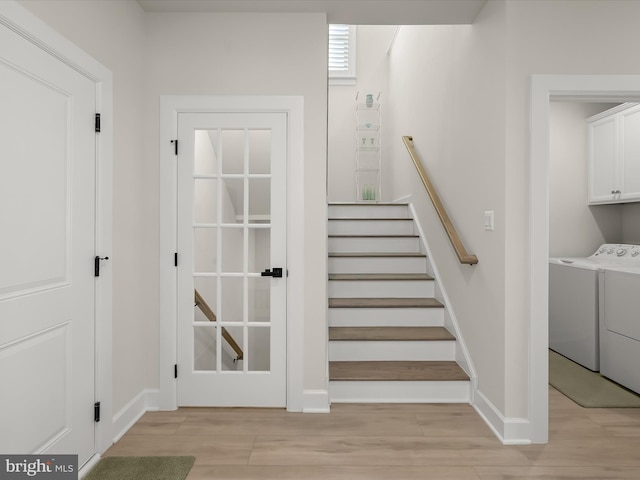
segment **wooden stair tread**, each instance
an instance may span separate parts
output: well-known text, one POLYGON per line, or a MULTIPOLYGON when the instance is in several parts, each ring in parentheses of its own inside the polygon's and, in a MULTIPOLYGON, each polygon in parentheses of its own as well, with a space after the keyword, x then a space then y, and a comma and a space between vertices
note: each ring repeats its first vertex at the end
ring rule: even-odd
POLYGON ((367 203, 345 202, 328 202, 328 206, 357 206, 361 207, 382 206, 408 206, 408 203, 381 202, 373 203, 367 203))
POLYGON ((327 219, 330 221, 406 221, 414 222, 412 218, 402 217, 377 217, 373 218, 369 217, 332 217, 327 219))
POLYGON ((469 376, 454 361, 334 361, 329 363, 329 380, 334 381, 469 381, 469 376))
POLYGON ((406 273, 402 274, 390 273, 364 273, 360 274, 356 273, 351 273, 349 274, 329 274, 329 280, 350 281, 391 281, 395 280, 406 281, 430 281, 434 279, 430 275, 421 273, 406 273))
POLYGON ((434 298, 329 298, 329 308, 443 308, 443 304, 434 298))
POLYGON ((332 341, 451 341, 456 339, 445 327, 329 327, 329 340, 332 341))
POLYGON ((362 253, 356 252, 357 253, 347 252, 328 253, 328 257, 334 257, 347 258, 352 257, 356 258, 379 257, 392 257, 396 258, 409 257, 421 258, 426 256, 425 254, 418 252, 411 252, 407 253, 403 252, 366 252, 362 253))
POLYGON ((419 238, 419 235, 410 234, 396 234, 398 235, 388 234, 383 235, 377 234, 330 234, 327 238, 364 238, 368 239, 383 238, 392 238, 396 239, 407 238, 413 238, 411 239, 419 238))

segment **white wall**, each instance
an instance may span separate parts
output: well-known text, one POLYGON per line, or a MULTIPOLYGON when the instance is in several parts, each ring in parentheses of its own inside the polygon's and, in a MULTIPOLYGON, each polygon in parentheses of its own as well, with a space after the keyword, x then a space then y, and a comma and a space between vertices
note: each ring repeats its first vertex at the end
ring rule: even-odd
POLYGON ((630 203, 622 206, 623 227, 622 238, 622 242, 625 243, 640 244, 640 203, 630 203))
POLYGON ((143 122, 142 99, 144 81, 145 49, 144 13, 137 2, 122 0, 99 0, 88 2, 66 1, 20 1, 20 3, 92 56, 113 72, 114 88, 114 139, 113 252, 109 253, 113 274, 113 406, 115 414, 143 389, 157 387, 158 299, 157 250, 157 188, 143 161, 146 151, 141 132, 143 122))
POLYGON ((529 174, 529 103, 530 79, 532 74, 640 74, 640 65, 630 61, 640 40, 640 31, 637 27, 637 20, 640 16, 640 3, 614 0, 603 2, 575 0, 558 0, 551 2, 523 0, 515 2, 504 2, 507 16, 507 96, 505 205, 507 209, 506 259, 506 314, 507 322, 506 337, 509 346, 506 354, 507 415, 514 416, 527 414, 527 400, 528 367, 525 355, 529 345, 529 174))
POLYGON ((445 289, 448 293, 479 378, 479 391, 503 413, 505 408, 505 276, 504 127, 505 123, 504 32, 504 13, 499 4, 488 4, 472 26, 402 26, 391 54, 388 120, 393 128, 393 197, 398 198, 410 193, 430 246, 445 289), (413 136, 416 148, 468 250, 480 258, 477 266, 460 265, 400 139, 402 135, 413 136), (484 210, 494 210, 496 230, 488 233, 483 230, 483 214, 484 210))
POLYGON ((572 102, 550 102, 550 159, 549 190, 549 216, 550 226, 549 255, 554 257, 561 256, 590 256, 601 243, 622 243, 622 231, 623 225, 621 205, 587 206, 588 197, 587 132, 585 119, 614 106, 613 104, 572 102))
POLYGON ((114 249, 112 253, 114 278, 114 411, 118 411, 143 390, 158 387, 158 327, 159 131, 159 98, 160 94, 300 95, 304 97, 304 159, 294 159, 304 162, 305 224, 304 263, 305 317, 292 321, 304 322, 304 389, 321 390, 326 388, 326 124, 327 99, 326 19, 324 14, 145 14, 136 2, 125 0, 99 0, 88 2, 68 0, 26 0, 21 3, 46 22, 114 72, 114 249))
POLYGON ((304 389, 326 390, 326 261, 326 186, 327 32, 326 19, 323 14, 277 14, 149 13, 147 17, 147 73, 144 100, 145 115, 144 140, 149 152, 144 160, 147 172, 154 184, 153 199, 157 197, 158 168, 157 164, 159 139, 158 123, 160 95, 182 94, 217 95, 300 95, 304 97, 304 208, 306 223, 304 227, 304 318, 288 320, 303 323, 304 337, 304 389))
POLYGON ((355 169, 356 165, 355 150, 356 135, 355 100, 357 92, 381 92, 383 149, 382 154, 382 200, 387 201, 391 199, 390 192, 391 181, 390 176, 390 148, 387 140, 390 128, 385 116, 389 101, 388 80, 388 72, 389 58, 387 53, 397 27, 393 26, 357 26, 356 85, 329 85, 328 135, 328 201, 333 202, 352 202, 356 200, 355 181, 355 169))

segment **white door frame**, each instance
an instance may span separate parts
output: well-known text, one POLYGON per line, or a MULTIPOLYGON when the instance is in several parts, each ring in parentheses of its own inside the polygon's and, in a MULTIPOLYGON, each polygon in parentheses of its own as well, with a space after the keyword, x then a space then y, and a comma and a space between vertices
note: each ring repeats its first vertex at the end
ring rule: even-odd
POLYGON ((177 326, 176 303, 177 280, 173 254, 177 251, 177 172, 176 157, 172 140, 176 139, 178 113, 224 113, 243 112, 260 113, 279 112, 287 114, 287 261, 289 272, 287 293, 287 411, 302 411, 303 393, 303 278, 304 206, 303 183, 303 96, 237 96, 163 95, 160 99, 160 254, 159 263, 160 285, 160 332, 159 371, 160 387, 159 402, 161 410, 173 410, 177 408, 177 383, 174 377, 174 366, 177 362, 176 330, 177 326))
MULTIPOLYGON (((96 112, 101 113, 101 132, 96 139, 96 177, 95 248, 96 254, 111 257, 112 243, 112 181, 113 141, 113 88, 112 73, 80 48, 55 31, 26 9, 14 1, 0 1, 0 23, 94 82, 96 87, 96 112)), ((96 455, 103 453, 113 444, 112 427, 113 410, 112 393, 112 273, 107 261, 103 266, 100 277, 95 280, 95 399, 101 403, 101 421, 96 424, 95 437, 96 455)))
POLYGON ((530 304, 529 325, 530 337, 529 360, 529 406, 530 438, 533 443, 548 443, 548 269, 549 247, 549 174, 550 128, 549 103, 551 99, 582 101, 595 101, 624 102, 640 98, 640 75, 533 75, 531 80, 530 115, 530 223, 529 227, 530 251, 530 304))

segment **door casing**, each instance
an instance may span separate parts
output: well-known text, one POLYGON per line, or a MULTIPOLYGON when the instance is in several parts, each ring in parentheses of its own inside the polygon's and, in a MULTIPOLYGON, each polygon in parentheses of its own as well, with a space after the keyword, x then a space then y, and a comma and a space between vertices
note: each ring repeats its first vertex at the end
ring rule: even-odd
POLYGON ((163 95, 160 99, 160 254, 159 263, 160 285, 160 334, 159 365, 160 391, 159 405, 161 410, 175 410, 177 406, 177 383, 174 375, 177 358, 176 331, 177 327, 176 302, 177 282, 174 256, 177 251, 177 168, 174 141, 177 137, 177 122, 179 113, 274 113, 278 112, 287 114, 287 259, 289 280, 287 284, 287 411, 303 411, 303 321, 304 315, 303 282, 303 228, 304 224, 303 167, 303 96, 218 96, 196 95, 163 95))
MULTIPOLYGON (((0 23, 94 82, 96 87, 96 112, 101 113, 101 131, 96 140, 96 167, 95 252, 103 256, 110 256, 112 248, 112 180, 113 145, 113 85, 112 74, 109 70, 67 39, 45 24, 38 18, 15 1, 2 1, 0 5, 0 23)), ((95 435, 96 455, 86 465, 92 464, 113 444, 112 363, 112 273, 109 265, 103 264, 100 278, 95 281, 95 343, 96 355, 95 378, 95 401, 100 401, 102 422, 96 423, 95 435)))

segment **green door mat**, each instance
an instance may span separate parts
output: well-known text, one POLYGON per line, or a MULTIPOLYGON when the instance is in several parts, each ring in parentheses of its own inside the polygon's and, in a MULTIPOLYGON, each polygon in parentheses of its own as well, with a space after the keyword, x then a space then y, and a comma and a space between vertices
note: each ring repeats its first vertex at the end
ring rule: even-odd
POLYGON ((184 480, 189 472, 195 461, 195 457, 187 456, 120 457, 115 456, 101 459, 93 469, 89 471, 83 480, 184 480))
POLYGON ((595 372, 589 370, 553 351, 549 351, 549 384, 581 406, 589 408, 622 408, 633 407, 640 408, 640 396, 595 372))

